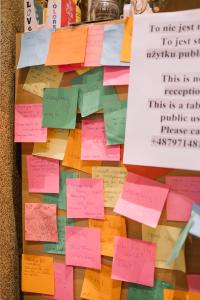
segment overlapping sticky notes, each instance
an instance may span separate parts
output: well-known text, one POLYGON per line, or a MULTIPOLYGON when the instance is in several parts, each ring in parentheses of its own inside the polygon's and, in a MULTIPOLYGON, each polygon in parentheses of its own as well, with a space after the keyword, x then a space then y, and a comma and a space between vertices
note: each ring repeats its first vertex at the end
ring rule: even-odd
POLYGON ((101 56, 102 49, 103 43, 104 28, 103 26, 99 26, 93 25, 95 26, 89 26, 88 29, 87 43, 86 50, 84 65, 84 66, 91 67, 100 66, 101 56))
POLYGON ((124 28, 122 43, 120 59, 123 62, 130 62, 131 56, 131 44, 132 40, 133 22, 133 18, 134 17, 130 16, 126 18, 124 28))
POLYGON ((25 240, 32 241, 40 241, 57 242, 58 240, 57 224, 56 217, 56 205, 54 204, 32 203, 25 203, 25 240))
POLYGON ((168 186, 165 185, 144 177, 137 175, 133 173, 129 173, 126 181, 124 184, 122 192, 116 204, 114 211, 118 213, 136 221, 155 228, 158 224, 160 216, 166 200, 169 190, 168 186))
POLYGON ((59 160, 63 160, 67 144, 67 140, 69 133, 69 131, 64 129, 49 129, 48 131, 48 135, 47 142, 45 143, 35 143, 34 146, 32 154, 38 156, 39 156, 56 159, 59 160))
POLYGON ((122 190, 127 174, 127 172, 125 168, 121 167, 99 166, 94 166, 92 169, 92 177, 95 178, 102 178, 104 183, 104 206, 107 207, 115 207, 116 202, 122 190))
POLYGON ((113 87, 108 87, 105 91, 103 99, 104 119, 107 145, 111 145, 122 144, 124 143, 125 134, 126 116, 127 105, 127 101, 122 101, 120 100, 115 92, 113 87))
POLYGON ((72 168, 88 173, 92 173, 92 166, 95 165, 101 165, 101 162, 99 161, 93 162, 95 161, 82 161, 81 158, 81 130, 79 129, 73 129, 75 130, 71 130, 69 135, 68 140, 67 146, 63 162, 63 166, 66 166, 72 168))
POLYGON ((47 130, 46 128, 42 128, 42 104, 18 104, 16 105, 15 106, 15 142, 46 142, 47 140, 47 130))
POLYGON ((60 65, 59 67, 59 71, 62 72, 68 72, 75 71, 81 68, 82 66, 82 64, 81 63, 77 63, 77 64, 60 65))
POLYGON ((117 236, 121 236, 126 237, 126 227, 125 218, 118 216, 110 215, 106 215, 104 220, 98 220, 90 219, 89 221, 89 225, 90 227, 99 228, 101 231, 101 255, 113 257, 114 249, 114 237, 117 236))
POLYGON ((85 272, 83 284, 81 292, 81 298, 92 300, 120 300, 121 288, 121 281, 111 279, 111 266, 104 264, 101 265, 101 269, 100 271, 88 269, 85 270, 85 272))
POLYGON ((90 71, 92 69, 89 67, 85 67, 81 68, 77 70, 76 69, 76 73, 79 75, 82 75, 90 71))
POLYGON ((101 265, 100 244, 100 230, 95 228, 91 228, 74 226, 75 227, 66 226, 66 265, 79 266, 95 269, 101 269, 101 265))
POLYGON ((87 119, 89 120, 82 120, 82 136, 81 155, 81 159, 84 160, 93 160, 114 161, 119 161, 120 159, 120 149, 119 145, 106 145, 106 141, 105 132, 104 122, 102 119, 94 120, 90 119, 92 120, 87 119))
POLYGON ((48 52, 51 34, 53 30, 51 29, 43 29, 45 30, 29 32, 23 34, 21 40, 21 48, 20 55, 18 63, 17 68, 22 68, 32 66, 45 64, 46 59, 48 52))
POLYGON ((169 226, 162 225, 158 225, 156 229, 143 225, 142 226, 142 239, 149 242, 153 242, 157 245, 156 252, 156 261, 155 266, 158 268, 176 270, 180 271, 185 272, 186 268, 185 263, 184 249, 181 249, 179 255, 170 265, 166 265, 166 262, 168 258, 172 251, 174 244, 176 241, 180 233, 181 229, 181 228, 169 226))
POLYGON ((78 96, 78 90, 72 86, 68 88, 52 88, 44 89, 43 102, 43 109, 42 126, 49 128, 56 128, 71 129, 75 128, 76 120, 76 116, 78 96))
POLYGON ((154 274, 155 264, 156 248, 156 244, 128 238, 120 237, 115 237, 114 244, 114 254, 112 268, 112 278, 118 280, 140 284, 153 287, 154 283, 154 274))
POLYGON ((78 178, 78 173, 76 172, 70 171, 66 171, 62 170, 60 176, 60 190, 59 194, 44 194, 43 199, 44 202, 47 203, 56 203, 58 208, 61 209, 66 209, 66 179, 69 178, 78 178))
POLYGON ((62 216, 58 216, 57 219, 58 238, 58 242, 56 243, 45 243, 44 246, 44 251, 48 253, 59 254, 65 254, 65 227, 68 225, 74 226, 74 221, 71 219, 67 219, 66 217, 62 216))
POLYGON ((59 193, 59 161, 57 160, 47 158, 39 157, 31 155, 27 155, 27 160, 28 182, 28 191, 31 193, 59 193))
POLYGON ((39 293, 43 294, 54 295, 54 272, 53 257, 43 256, 30 255, 26 254, 22 254, 22 291, 25 292, 39 293))
POLYGON ((128 289, 128 300, 164 300, 164 289, 168 289, 172 288, 172 285, 169 283, 165 281, 157 280, 154 281, 154 285, 153 287, 149 287, 141 285, 133 284, 129 284, 128 289))
POLYGON ((66 191, 67 197, 67 218, 85 218, 104 219, 104 210, 103 187, 103 179, 81 178, 78 179, 67 179, 66 181, 67 193, 66 191))
POLYGON ((200 238, 200 205, 197 204, 193 204, 192 209, 191 217, 192 219, 192 223, 191 227, 189 231, 189 233, 195 236, 200 238))
POLYGON ((81 26, 83 27, 78 26, 78 27, 70 29, 65 29, 58 31, 52 33, 51 38, 49 49, 48 56, 47 55, 46 65, 57 65, 68 64, 83 63, 85 58, 85 53, 87 38, 87 34, 88 28, 85 26, 81 26))
POLYGON ((187 282, 189 291, 196 291, 200 292, 200 274, 188 274, 187 277, 187 282))
POLYGON ((191 292, 180 290, 175 290, 165 289, 164 292, 164 300, 199 300, 200 298, 200 293, 195 292, 191 292))
POLYGON ((23 89, 33 94, 43 97, 43 89, 46 88, 58 88, 60 85, 62 78, 63 74, 59 72, 57 66, 48 67, 46 66, 36 66, 30 68, 24 84, 23 89))
POLYGON ((72 300, 74 299, 73 282, 73 267, 67 266, 64 264, 58 263, 54 263, 54 277, 55 287, 55 291, 53 299, 58 300, 62 300, 66 299, 68 300, 72 300))
POLYGON ((103 84, 104 86, 119 85, 128 85, 129 83, 129 71, 130 73, 129 67, 119 67, 105 66, 104 69, 104 73, 103 84))

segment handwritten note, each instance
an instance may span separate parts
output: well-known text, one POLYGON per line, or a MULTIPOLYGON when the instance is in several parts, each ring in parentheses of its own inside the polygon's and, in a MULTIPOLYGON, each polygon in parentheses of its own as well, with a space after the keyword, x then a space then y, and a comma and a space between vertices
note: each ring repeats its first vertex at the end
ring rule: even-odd
POLYGON ((104 26, 97 26, 93 25, 95 26, 89 26, 88 30, 87 43, 86 49, 85 60, 84 65, 88 67, 95 66, 100 66, 101 55, 103 43, 104 26))
POLYGON ((130 62, 131 56, 131 44, 132 40, 133 22, 133 16, 132 18, 131 16, 126 18, 124 27, 122 43, 121 52, 120 60, 123 62, 130 62))
POLYGON ((100 244, 100 230, 95 228, 91 228, 74 226, 75 227, 66 226, 66 265, 79 266, 95 269, 101 269, 101 265, 100 244))
POLYGON ((83 178, 77 179, 66 179, 67 193, 67 217, 72 218, 85 218, 104 219, 104 210, 103 187, 103 180, 99 179, 83 178))
POLYGON ((51 34, 53 30, 51 29, 45 29, 45 30, 29 32, 23 34, 21 40, 21 48, 20 55, 18 63, 17 68, 21 68, 38 65, 42 65, 45 63, 48 52, 51 34))
POLYGON ((22 254, 22 291, 25 292, 39 293, 43 294, 54 295, 54 274, 53 257, 43 256, 39 256, 24 254, 22 254))
POLYGON ((185 277, 187 277, 187 282, 189 291, 195 291, 200 292, 200 274, 189 274, 185 277))
POLYGON ((46 62, 46 65, 57 65, 68 64, 83 63, 85 58, 85 53, 87 36, 87 32, 88 28, 85 26, 82 27, 78 26, 78 27, 71 29, 65 29, 55 32, 52 33, 51 38, 48 55, 46 62))
POLYGON ((99 228, 101 231, 101 255, 113 257, 114 249, 114 237, 117 236, 121 236, 126 237, 126 225, 124 217, 111 215, 106 215, 104 220, 94 220, 90 219, 89 221, 89 225, 90 227, 99 228))
POLYGON ((111 278, 111 266, 104 264, 102 264, 101 269, 100 271, 88 269, 86 269, 81 293, 81 298, 92 300, 120 300, 121 288, 121 281, 113 280, 111 278))
POLYGON ((104 86, 119 85, 128 85, 129 83, 129 71, 130 73, 129 67, 119 67, 105 66, 104 69, 104 73, 103 84, 104 86))
POLYGON ((52 128, 59 128, 68 129, 75 128, 76 120, 76 116, 78 96, 78 89, 71 87, 69 88, 55 88, 57 89, 52 88, 44 90, 43 103, 43 114, 42 123, 43 127, 52 128))
POLYGON ((149 226, 142 225, 142 239, 149 242, 153 242, 157 245, 156 252, 156 261, 155 265, 157 268, 166 269, 176 270, 184 272, 186 271, 185 258, 184 253, 184 249, 181 250, 178 257, 170 265, 166 265, 166 262, 168 258, 171 253, 175 243, 181 231, 181 228, 169 226, 162 225, 158 225, 156 229, 148 227, 149 226))
POLYGON ((37 67, 32 67, 30 68, 24 84, 23 89, 29 92, 38 96, 43 97, 43 89, 46 88, 58 88, 60 85, 62 78, 63 74, 59 72, 57 66, 50 67, 44 66, 35 66, 37 67))
POLYGON ((200 293, 184 291, 180 290, 173 290, 165 289, 164 292, 164 300, 199 300, 200 294, 200 293))
POLYGON ((120 159, 120 149, 119 145, 109 146, 106 145, 106 141, 104 124, 103 120, 98 119, 100 120, 83 120, 82 123, 82 137, 81 158, 83 160, 93 160, 114 161, 119 161, 120 159))
POLYGON ((193 203, 191 216, 192 220, 192 224, 191 227, 189 231, 189 233, 195 236, 200 238, 200 205, 194 204, 193 203))
POLYGON ((140 240, 136 240, 128 238, 120 237, 115 237, 114 246, 114 254, 112 268, 112 278, 118 280, 122 280, 127 282, 131 282, 148 286, 152 287, 154 284, 154 274, 155 264, 156 248, 156 244, 152 243, 144 242, 140 240))
POLYGON ((31 193, 59 193, 59 161, 51 159, 29 155, 26 156, 27 160, 28 182, 28 191, 31 193))
POLYGON ((56 300, 62 300, 66 299, 68 300, 72 300, 74 299, 73 282, 73 267, 67 266, 64 264, 58 263, 54 263, 54 273, 55 289, 55 293, 53 298, 56 300))
POLYGON ((46 142, 47 140, 47 130, 46 128, 42 128, 42 105, 40 104, 19 104, 15 105, 15 142, 46 142))

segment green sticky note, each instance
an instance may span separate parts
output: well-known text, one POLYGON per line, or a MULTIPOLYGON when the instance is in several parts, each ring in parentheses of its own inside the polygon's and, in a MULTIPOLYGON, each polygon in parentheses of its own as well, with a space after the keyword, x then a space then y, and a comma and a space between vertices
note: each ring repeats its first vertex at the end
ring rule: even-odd
POLYGON ((164 300, 164 294, 163 290, 166 289, 171 289, 172 287, 173 286, 169 283, 164 281, 156 280, 155 279, 154 286, 155 287, 149 287, 141 285, 133 284, 129 284, 128 289, 128 300, 164 300))
POLYGON ((109 145, 124 144, 125 132, 126 119, 127 101, 121 101, 118 97, 113 87, 106 87, 104 90, 103 100, 104 118, 106 137, 107 144, 109 145))
POLYGON ((58 194, 44 194, 43 198, 43 202, 48 203, 56 203, 58 208, 61 209, 66 209, 66 179, 69 178, 78 178, 78 174, 77 172, 67 171, 61 171, 60 182, 60 193, 58 194))
POLYGON ((71 81, 72 85, 80 85, 84 84, 85 86, 92 87, 92 89, 94 89, 93 87, 96 87, 97 84, 103 86, 103 67, 99 67, 95 68, 86 73, 83 74, 75 78, 71 81))
POLYGON ((85 117, 90 115, 102 109, 103 109, 102 96, 102 89, 100 88, 101 89, 97 89, 84 92, 84 89, 81 91, 79 99, 79 107, 81 114, 82 117, 85 117))
POLYGON ((44 89, 43 102, 42 126, 43 127, 50 128, 73 129, 75 128, 78 97, 78 89, 74 87, 68 88, 48 88, 44 89))
POLYGON ((74 225, 74 220, 72 219, 67 219, 66 217, 62 216, 58 216, 57 219, 58 237, 58 243, 45 243, 44 246, 44 251, 47 253, 61 254, 65 254, 65 226, 69 225, 72 226, 74 225))

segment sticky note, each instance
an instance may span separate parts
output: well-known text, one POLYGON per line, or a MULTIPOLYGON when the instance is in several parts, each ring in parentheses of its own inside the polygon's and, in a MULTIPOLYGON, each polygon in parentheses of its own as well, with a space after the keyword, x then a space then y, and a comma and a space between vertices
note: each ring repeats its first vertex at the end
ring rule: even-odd
POLYGON ((63 162, 63 166, 65 166, 79 170, 90 174, 91 172, 92 174, 92 166, 95 165, 101 165, 101 162, 95 161, 82 161, 81 158, 81 130, 79 129, 73 129, 75 130, 71 130, 69 135, 68 140, 67 146, 63 162))
POLYGON ((104 73, 103 84, 104 86, 119 85, 128 85, 129 83, 129 71, 130 73, 129 67, 119 67, 105 66, 104 69, 104 73))
POLYGON ((90 25, 88 28, 87 44, 86 49, 85 57, 84 66, 91 67, 101 66, 100 65, 101 55, 103 43, 104 27, 100 25, 90 25))
POLYGON ((132 40, 133 22, 133 18, 134 17, 130 16, 126 18, 124 27, 122 43, 120 59, 123 62, 130 62, 131 56, 131 44, 132 40))
POLYGON ((47 55, 46 65, 57 65, 68 64, 83 63, 85 58, 85 53, 87 37, 87 32, 88 28, 85 26, 81 26, 83 27, 78 26, 78 27, 71 29, 65 29, 55 32, 52 33, 51 38, 49 49, 48 56, 47 55))
POLYGON ((134 174, 129 173, 121 194, 116 204, 114 211, 122 215, 151 227, 155 228, 158 224, 160 216, 166 200, 169 189, 168 187, 164 185, 157 182, 151 181, 153 180, 143 178, 134 174))
POLYGON ((114 161, 119 161, 120 159, 120 149, 119 145, 110 146, 106 145, 105 129, 103 120, 99 119, 100 120, 82 120, 82 134, 81 155, 81 159, 84 160, 93 160, 114 161))
POLYGON ((200 292, 200 274, 189 274, 185 277, 187 277, 187 282, 189 291, 195 291, 200 292))
POLYGON ((69 178, 78 178, 78 173, 73 171, 66 171, 62 170, 60 175, 60 179, 59 190, 60 190, 59 194, 44 194, 43 199, 44 202, 47 203, 56 203, 58 208, 61 209, 66 209, 66 179, 69 178))
POLYGON ((65 264, 59 263, 54 263, 54 275, 55 289, 55 293, 53 298, 56 300, 62 300, 66 299, 68 300, 72 300, 74 299, 73 282, 73 267, 67 266, 65 264))
POLYGON ((82 64, 80 63, 76 63, 78 64, 73 64, 63 65, 57 66, 59 67, 59 71, 62 72, 67 72, 76 71, 76 70, 81 68, 82 66, 82 64))
POLYGON ((172 288, 172 285, 169 283, 165 281, 157 280, 154 281, 154 285, 153 287, 143 286, 144 285, 130 284, 128 286, 128 300, 164 300, 164 289, 168 289, 172 288))
POLYGON ((118 66, 129 66, 129 63, 125 63, 120 61, 120 56, 122 40, 124 27, 124 24, 110 24, 104 26, 104 32, 103 47, 101 59, 101 65, 118 66))
POLYGON ((115 237, 114 244, 114 254, 112 268, 112 279, 121 280, 125 281, 144 285, 152 287, 154 284, 154 274, 155 264, 156 248, 156 244, 128 238, 120 237, 115 237))
POLYGON ((74 226, 75 227, 66 226, 66 264, 68 265, 85 267, 95 269, 101 269, 101 265, 100 244, 100 230, 95 228, 91 228, 74 226))
POLYGON ((42 128, 42 105, 40 104, 16 104, 15 107, 15 142, 46 142, 47 140, 47 130, 46 128, 42 128))
POLYGON ((157 245, 156 252, 156 261, 155 266, 158 268, 175 270, 185 272, 186 270, 184 248, 180 251, 179 255, 170 265, 166 265, 166 262, 168 258, 171 253, 175 243, 181 231, 181 228, 169 226, 162 225, 158 225, 156 229, 143 225, 142 226, 142 238, 144 241, 153 242, 157 245))
POLYGON ((191 217, 192 219, 192 223, 191 227, 189 231, 189 233, 195 236, 200 238, 200 205, 197 204, 193 204, 192 209, 191 217))
POLYGON ((38 96, 43 97, 43 89, 46 88, 58 88, 60 85, 63 75, 63 74, 58 71, 58 67, 56 66, 49 67, 45 66, 36 66, 30 68, 24 84, 23 89, 29 92, 38 96))
POLYGON ((68 136, 69 134, 69 130, 61 129, 49 129, 48 131, 48 135, 47 142, 45 143, 35 143, 34 146, 32 154, 38 156, 40 156, 59 160, 63 160, 67 143, 68 136))
POLYGON ((25 292, 39 293, 43 294, 54 295, 54 274, 53 257, 43 256, 30 255, 26 254, 22 254, 22 291, 25 292))
POLYGON ((76 71, 77 74, 81 75, 86 73, 90 71, 92 69, 89 67, 85 67, 81 68, 77 70, 76 71))
POLYGON ((88 91, 84 91, 84 88, 82 88, 79 95, 79 107, 81 114, 82 117, 85 117, 90 115, 99 111, 103 108, 102 97, 102 88, 88 91))
POLYGON ((31 193, 59 193, 59 161, 47 158, 32 156, 34 155, 27 155, 27 161, 28 183, 28 191, 31 193))
POLYGON ((125 218, 124 218, 120 216, 110 215, 106 215, 104 220, 98 220, 90 219, 89 222, 89 226, 95 228, 99 228, 101 231, 101 255, 113 257, 114 249, 114 237, 117 236, 121 236, 126 237, 126 227, 125 218))
POLYGON ((62 216, 58 216, 57 219, 58 240, 58 242, 56 243, 50 242, 52 243, 45 243, 44 246, 44 251, 48 253, 57 254, 65 254, 65 228, 67 225, 72 226, 74 225, 74 221, 71 219, 67 219, 66 217, 62 216))
POLYGON ((43 103, 42 127, 52 128, 56 128, 71 129, 75 128, 76 120, 76 116, 78 96, 78 92, 76 88, 71 87, 67 88, 59 88, 53 89, 49 88, 44 90, 43 103))
POLYGON ((116 94, 113 88, 114 87, 108 87, 104 92, 103 101, 104 117, 105 129, 106 137, 106 141, 108 145, 113 145, 122 144, 124 143, 125 133, 126 117, 127 105, 127 101, 121 101, 116 94))
POLYGON ((182 300, 199 300, 200 294, 200 293, 195 292, 191 292, 180 290, 175 290, 165 289, 164 292, 164 300, 177 300, 175 299, 182 300))
POLYGON ((67 192, 66 190, 67 200, 67 218, 85 218, 104 219, 104 210, 103 187, 103 179, 81 178, 78 179, 67 179, 66 182, 67 192))
POLYGON ((120 300, 121 288, 121 281, 119 281, 111 279, 111 266, 104 264, 102 264, 101 269, 99 272, 98 270, 86 269, 85 272, 84 279, 81 292, 81 298, 92 300, 120 300))
POLYGON ((48 52, 50 39, 52 31, 54 30, 51 29, 43 29, 45 30, 35 31, 29 32, 22 34, 21 43, 21 48, 20 55, 18 63, 17 68, 21 68, 38 65, 42 65, 45 63, 48 52))

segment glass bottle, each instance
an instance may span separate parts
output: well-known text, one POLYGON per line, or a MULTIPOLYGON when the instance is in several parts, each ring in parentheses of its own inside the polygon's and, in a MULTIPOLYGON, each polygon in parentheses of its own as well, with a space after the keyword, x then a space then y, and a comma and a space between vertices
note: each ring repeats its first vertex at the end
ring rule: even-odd
POLYGON ((90 20, 92 21, 106 19, 119 19, 120 17, 120 0, 93 0, 91 5, 90 14, 90 20))

